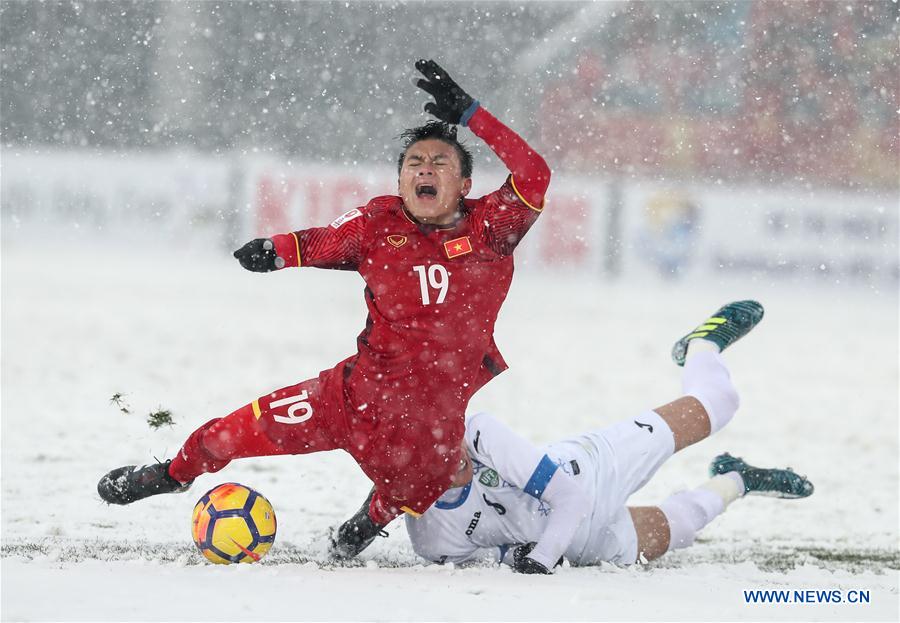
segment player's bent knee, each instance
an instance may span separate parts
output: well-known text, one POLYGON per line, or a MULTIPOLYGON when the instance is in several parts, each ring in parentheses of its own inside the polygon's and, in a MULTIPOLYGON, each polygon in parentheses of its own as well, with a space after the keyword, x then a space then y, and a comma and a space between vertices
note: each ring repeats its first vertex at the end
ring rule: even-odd
POLYGON ((710 419, 707 414, 707 409, 699 399, 693 396, 684 396, 674 401, 653 410, 666 422, 674 441, 674 451, 678 451, 709 436, 711 428, 710 419))
POLYGON ((637 538, 637 552, 638 558, 637 562, 654 560, 669 551, 670 532, 666 516, 659 507, 628 507, 634 525, 637 538))
POLYGON ((204 431, 202 442, 204 450, 212 457, 218 460, 230 461, 237 458, 245 458, 251 456, 266 456, 284 453, 280 447, 263 434, 253 414, 252 407, 248 404, 229 415, 218 420, 204 431))

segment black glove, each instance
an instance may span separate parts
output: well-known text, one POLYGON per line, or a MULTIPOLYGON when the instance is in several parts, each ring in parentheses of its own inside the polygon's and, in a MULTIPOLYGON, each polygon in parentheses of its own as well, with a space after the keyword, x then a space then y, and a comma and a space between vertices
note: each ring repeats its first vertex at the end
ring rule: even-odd
MULTIPOLYGON (((515 572, 526 574, 550 574, 553 573, 542 564, 527 556, 537 544, 534 542, 529 542, 515 548, 513 552, 513 568, 515 572)), ((561 563, 561 558, 557 566, 561 563)))
POLYGON ((284 259, 277 256, 272 240, 265 238, 258 238, 247 243, 233 253, 234 256, 245 269, 255 272, 270 272, 284 267, 284 259))
POLYGON ((436 102, 427 102, 424 107, 425 112, 429 113, 441 120, 451 124, 459 124, 464 113, 477 102, 456 84, 446 71, 432 60, 417 60, 415 66, 426 78, 417 80, 416 85, 434 97, 436 102))

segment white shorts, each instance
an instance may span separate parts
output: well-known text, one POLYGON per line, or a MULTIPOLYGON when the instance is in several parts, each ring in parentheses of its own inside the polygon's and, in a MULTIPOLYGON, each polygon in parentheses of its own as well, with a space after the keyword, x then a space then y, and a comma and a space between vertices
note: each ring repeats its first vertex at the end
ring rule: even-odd
POLYGON ((636 417, 568 441, 576 441, 591 455, 596 468, 596 496, 594 510, 584 548, 580 554, 570 559, 573 564, 589 565, 604 561, 622 565, 633 564, 637 559, 637 536, 630 513, 625 506, 628 498, 645 484, 674 452, 674 436, 665 421, 655 412, 648 411, 636 417))

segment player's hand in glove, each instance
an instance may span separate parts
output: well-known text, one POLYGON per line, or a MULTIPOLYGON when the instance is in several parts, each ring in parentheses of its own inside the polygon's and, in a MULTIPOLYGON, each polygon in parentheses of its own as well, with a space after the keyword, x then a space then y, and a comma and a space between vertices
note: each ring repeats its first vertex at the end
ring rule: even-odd
POLYGON ((283 268, 285 264, 284 259, 278 256, 274 248, 274 244, 271 239, 265 238, 258 238, 247 243, 233 253, 234 257, 238 259, 242 267, 253 272, 270 272, 283 268))
POLYGON ((424 106, 424 110, 442 121, 452 124, 459 124, 466 125, 478 106, 478 102, 471 97, 433 60, 417 60, 414 67, 426 77, 417 81, 416 85, 434 97, 436 102, 429 102, 424 106))
MULTIPOLYGON (((536 546, 536 542, 529 542, 515 548, 513 552, 513 568, 515 572, 526 574, 552 574, 552 571, 548 569, 541 563, 527 556, 536 546)), ((561 557, 556 566, 558 566, 563 562, 561 557)))

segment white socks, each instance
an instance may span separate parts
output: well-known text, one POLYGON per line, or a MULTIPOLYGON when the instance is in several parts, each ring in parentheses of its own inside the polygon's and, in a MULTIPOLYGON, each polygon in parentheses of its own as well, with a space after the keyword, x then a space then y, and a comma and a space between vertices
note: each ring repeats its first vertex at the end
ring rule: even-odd
POLYGON ((694 354, 701 352, 710 352, 719 353, 721 352, 717 344, 716 344, 710 340, 700 338, 696 338, 688 342, 686 354, 686 360, 694 354))
POLYGON ((670 536, 668 551, 688 547, 693 543, 697 533, 725 510, 728 505, 744 493, 744 485, 740 475, 734 471, 723 475, 717 475, 703 485, 693 490, 677 492, 665 500, 659 507, 665 515, 669 524, 670 536))
POLYGON ((705 409, 710 421, 711 434, 723 428, 733 417, 739 405, 738 395, 731 381, 729 372, 718 352, 718 347, 710 341, 699 339, 690 341, 682 379, 683 392, 698 399, 705 409))
MULTIPOLYGON (((678 492, 672 495, 659 505, 669 524, 670 536, 668 551, 687 547, 693 544, 697 533, 725 510, 730 503, 745 494, 744 481, 736 471, 714 477, 696 489, 678 492)), ((693 339, 688 344, 682 379, 683 394, 692 396, 701 402, 709 418, 711 433, 715 433, 726 425, 733 417, 739 405, 738 395, 731 381, 729 372, 720 355, 720 349, 714 342, 702 339, 693 339)))
POLYGON ((745 487, 744 480, 738 472, 732 471, 724 474, 715 476, 699 487, 707 489, 720 495, 723 501, 725 508, 738 497, 742 497, 745 493, 745 487))

